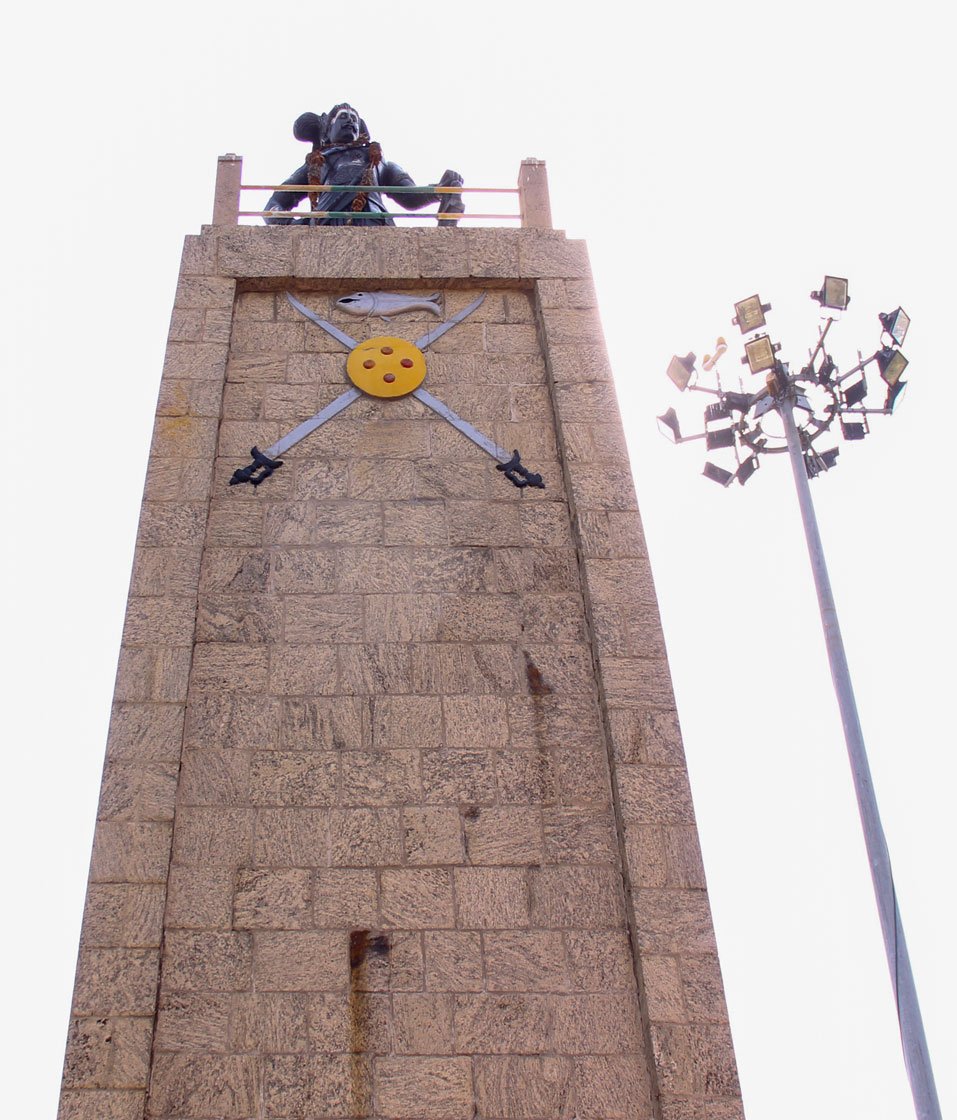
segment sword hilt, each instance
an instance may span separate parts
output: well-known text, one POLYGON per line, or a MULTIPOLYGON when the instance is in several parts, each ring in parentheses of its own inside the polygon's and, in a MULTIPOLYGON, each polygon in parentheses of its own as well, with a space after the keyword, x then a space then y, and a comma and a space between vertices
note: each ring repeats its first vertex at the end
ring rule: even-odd
POLYGON ((251 454, 253 461, 249 466, 235 470, 228 484, 233 485, 249 482, 256 488, 277 469, 283 465, 283 460, 271 459, 254 446, 251 450, 251 454))
POLYGON ((545 485, 540 474, 531 472, 521 462, 519 450, 515 449, 510 460, 505 463, 496 464, 496 469, 503 472, 506 478, 518 488, 524 488, 528 486, 544 489, 545 485))

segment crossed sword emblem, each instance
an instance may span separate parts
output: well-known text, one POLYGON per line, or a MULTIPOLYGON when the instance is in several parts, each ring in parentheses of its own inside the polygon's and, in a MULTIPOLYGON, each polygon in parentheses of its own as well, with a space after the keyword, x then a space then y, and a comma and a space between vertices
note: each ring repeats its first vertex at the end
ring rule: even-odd
MULTIPOLYGON (((262 452, 256 446, 251 449, 252 463, 234 472, 230 480, 230 486, 248 482, 256 488, 284 463, 280 456, 364 395, 364 390, 354 385, 311 417, 304 421, 262 452)), ((533 487, 545 489, 541 475, 530 471, 522 464, 518 450, 509 453, 419 385, 407 394, 389 393, 389 396, 412 395, 498 461, 496 467, 517 488, 533 487)), ((361 344, 331 323, 323 319, 287 292, 285 296, 292 307, 349 349, 347 369, 352 378, 353 363, 361 345, 365 353, 370 343, 361 344)), ((411 345, 421 363, 422 372, 419 381, 424 377, 424 358, 421 353, 453 327, 464 320, 481 305, 485 298, 484 293, 450 319, 432 328, 411 345)), ((383 338, 369 341, 395 341, 397 345, 402 341, 383 338)), ((406 359, 401 364, 411 366, 415 359, 406 359)))

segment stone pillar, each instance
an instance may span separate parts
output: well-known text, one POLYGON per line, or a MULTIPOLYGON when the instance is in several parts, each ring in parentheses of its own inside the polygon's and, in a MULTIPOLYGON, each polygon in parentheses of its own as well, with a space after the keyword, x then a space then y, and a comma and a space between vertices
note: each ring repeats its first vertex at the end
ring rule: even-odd
POLYGON ((240 190, 242 170, 242 157, 228 153, 218 158, 217 173, 214 197, 213 226, 231 226, 237 224, 240 205, 240 190))
POLYGON ((186 1120, 309 1117, 738 1119, 741 1105, 692 807, 649 566, 584 246, 555 231, 307 228, 215 226, 186 241, 152 446, 110 733, 64 1077, 60 1120, 186 1120), (485 292, 484 304, 427 351, 425 388, 544 477, 546 489, 514 488, 489 456, 416 399, 362 398, 283 456, 283 466, 258 487, 228 485, 234 469, 344 391, 346 348, 289 306, 286 291, 358 340, 386 333, 413 340, 438 320, 422 309, 384 323, 345 316, 334 301, 356 289, 438 293, 445 319, 485 292))
POLYGON ((552 229, 552 222, 545 161, 529 158, 521 162, 518 184, 520 195, 520 210, 523 228, 552 229))

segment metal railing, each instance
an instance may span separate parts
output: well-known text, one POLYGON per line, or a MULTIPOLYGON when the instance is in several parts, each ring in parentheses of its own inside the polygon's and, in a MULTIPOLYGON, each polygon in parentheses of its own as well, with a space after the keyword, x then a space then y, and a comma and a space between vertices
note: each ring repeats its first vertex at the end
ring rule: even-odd
MULTIPOLYGON (((426 192, 439 195, 487 194, 518 195, 520 213, 441 213, 418 211, 387 212, 383 216, 395 219, 428 218, 436 220, 440 227, 443 222, 478 221, 518 221, 524 228, 552 228, 545 162, 537 159, 525 159, 521 164, 517 188, 483 187, 446 187, 430 185, 381 188, 382 194, 419 194, 426 192)), ((264 218, 268 215, 278 216, 276 211, 241 209, 241 192, 272 192, 291 189, 307 195, 369 191, 369 186, 332 184, 318 185, 278 184, 266 185, 242 183, 242 157, 229 153, 218 159, 213 218, 213 226, 225 226, 237 224, 241 218, 264 218)), ((357 216, 351 211, 326 211, 317 210, 295 210, 278 212, 285 216, 309 218, 351 218, 357 216)))

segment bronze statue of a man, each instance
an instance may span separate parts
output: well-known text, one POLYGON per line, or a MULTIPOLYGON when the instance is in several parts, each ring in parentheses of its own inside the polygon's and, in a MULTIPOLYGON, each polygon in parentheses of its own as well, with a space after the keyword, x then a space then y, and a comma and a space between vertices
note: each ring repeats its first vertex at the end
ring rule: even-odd
MULTIPOLYGON (((293 125, 294 136, 313 145, 306 162, 283 182, 293 189, 274 192, 264 208, 274 213, 264 219, 267 224, 370 225, 394 225, 382 200, 382 193, 405 209, 416 210, 438 201, 441 213, 461 213, 465 210, 460 195, 438 195, 426 189, 418 192, 390 194, 389 187, 415 186, 414 180, 397 164, 383 159, 379 144, 370 140, 367 126, 353 107, 343 102, 325 114, 304 113, 293 125), (295 208, 309 192, 295 189, 311 185, 362 186, 364 190, 316 192, 309 195, 312 211, 350 212, 351 217, 278 216, 295 208)), ((439 186, 462 186, 464 181, 456 171, 446 170, 440 179, 439 186)), ((454 221, 442 220, 439 226, 454 225, 454 221)))

